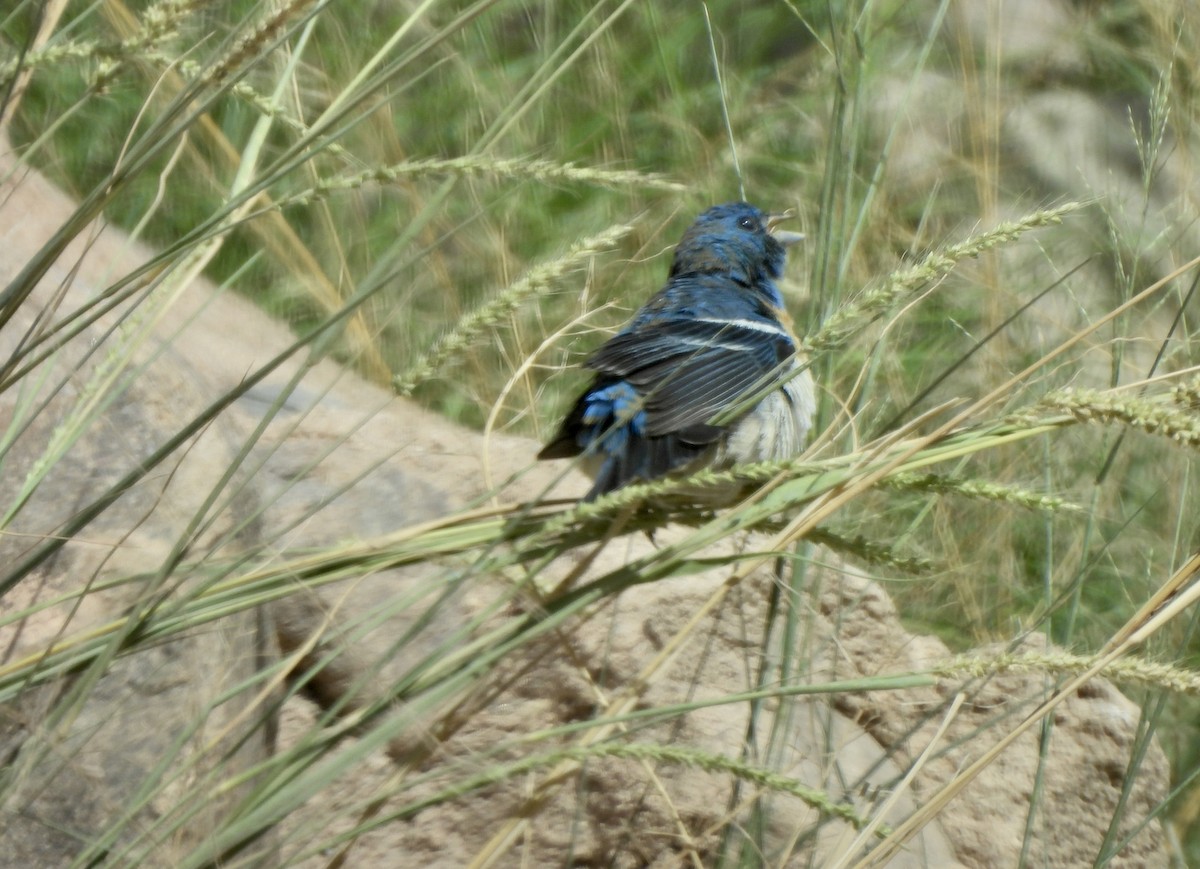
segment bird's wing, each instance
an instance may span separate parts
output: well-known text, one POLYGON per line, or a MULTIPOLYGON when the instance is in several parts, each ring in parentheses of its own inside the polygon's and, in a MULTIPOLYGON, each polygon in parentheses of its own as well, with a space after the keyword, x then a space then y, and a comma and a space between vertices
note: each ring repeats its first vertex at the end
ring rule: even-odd
POLYGON ((704 426, 739 398, 756 389, 793 354, 796 346, 781 325, 762 318, 728 319, 691 317, 660 320, 617 335, 603 346, 587 363, 591 369, 629 381, 645 399, 646 433, 651 436, 676 433, 695 426, 704 426))

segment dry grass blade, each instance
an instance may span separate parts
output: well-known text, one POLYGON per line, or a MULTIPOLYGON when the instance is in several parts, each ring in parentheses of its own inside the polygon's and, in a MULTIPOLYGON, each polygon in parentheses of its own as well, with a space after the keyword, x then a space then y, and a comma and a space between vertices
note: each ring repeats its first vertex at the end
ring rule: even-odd
POLYGON ((574 244, 559 258, 534 267, 524 276, 494 298, 466 316, 427 353, 420 358, 407 370, 393 379, 393 385, 399 395, 409 395, 424 381, 436 374, 446 362, 453 358, 518 307, 545 291, 564 275, 580 267, 583 262, 610 248, 618 241, 633 231, 633 225, 623 224, 614 226, 574 244))
POLYGON ((939 726, 920 755, 906 769, 903 779, 892 789, 886 800, 877 807, 873 813, 871 821, 861 829, 856 837, 840 853, 828 869, 843 869, 867 844, 882 824, 882 820, 899 801, 902 795, 908 791, 919 772, 940 747, 947 731, 962 705, 967 699, 967 695, 960 692, 952 699, 943 715, 939 726))
MULTIPOLYGON (((68 4, 68 0, 50 0, 42 5, 37 29, 28 45, 22 48, 22 54, 27 55, 35 53, 48 42, 68 4)), ((7 90, 4 100, 0 102, 0 135, 5 134, 7 127, 16 113, 34 70, 32 66, 18 67, 15 78, 7 90)))

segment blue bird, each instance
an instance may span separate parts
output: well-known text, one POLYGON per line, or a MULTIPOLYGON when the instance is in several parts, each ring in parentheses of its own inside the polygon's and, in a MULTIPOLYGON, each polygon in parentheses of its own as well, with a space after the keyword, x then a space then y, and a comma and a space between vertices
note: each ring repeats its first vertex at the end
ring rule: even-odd
POLYGON ((787 458, 803 450, 815 411, 814 385, 808 370, 794 371, 805 363, 774 280, 781 276, 788 246, 804 236, 774 229, 774 219, 746 202, 713 206, 698 217, 677 245, 666 285, 585 363, 597 373, 562 423, 556 436, 538 453, 539 460, 580 456, 595 482, 585 499, 589 501, 635 481, 648 481, 672 473, 687 474, 705 466, 724 468, 734 464, 787 458))

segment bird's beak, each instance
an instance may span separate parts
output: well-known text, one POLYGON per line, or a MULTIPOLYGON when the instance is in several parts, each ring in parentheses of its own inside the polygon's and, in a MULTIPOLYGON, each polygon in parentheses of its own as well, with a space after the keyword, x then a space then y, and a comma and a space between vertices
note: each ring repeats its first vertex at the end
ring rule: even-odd
POLYGON ((782 245, 789 246, 804 240, 806 236, 802 233, 777 229, 779 222, 795 218, 795 213, 790 209, 786 211, 767 215, 767 231, 782 245))

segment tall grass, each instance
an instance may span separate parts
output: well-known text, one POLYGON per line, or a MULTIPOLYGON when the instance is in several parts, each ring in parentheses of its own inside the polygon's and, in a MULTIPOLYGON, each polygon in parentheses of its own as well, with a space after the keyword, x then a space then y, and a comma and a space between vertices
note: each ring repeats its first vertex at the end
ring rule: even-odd
MULTIPOLYGON (((813 543, 841 553, 883 583, 914 630, 935 633, 957 652, 1040 632, 1066 652, 950 660, 941 669, 807 686, 800 663, 783 660, 730 702, 903 687, 1025 667, 1053 681, 1048 700, 1021 722, 995 721, 997 739, 1037 728, 1084 677, 1102 671, 1143 705, 1143 730, 1169 752, 1176 791, 1158 810, 1178 838, 1180 862, 1200 860, 1194 608, 1185 610, 1197 537, 1193 456, 1200 434, 1190 299, 1197 275, 1193 162, 1198 102, 1187 59, 1197 26, 1171 4, 1134 3, 1082 13, 1071 42, 1031 63, 1000 37, 1007 22, 901 4, 709 3, 718 84, 705 16, 692 4, 501 2, 207 4, 172 0, 133 8, 21 3, 0 17, 0 113, 22 161, 54 176, 81 205, 0 294, 0 327, 24 320, 38 284, 102 215, 159 251, 76 308, 49 301, 0 369, 0 390, 21 398, 4 438, 6 528, 17 529, 29 499, 137 377, 149 326, 200 271, 252 298, 295 329, 295 344, 195 410, 125 474, 85 492, 62 526, 5 565, 0 591, 27 584, 146 478, 169 473, 193 439, 289 359, 334 357, 371 380, 469 426, 543 437, 582 380, 573 366, 663 280, 668 246, 701 207, 737 197, 798 210, 811 242, 791 265, 785 291, 805 332, 822 398, 818 441, 800 460, 629 488, 592 505, 512 504, 512 497, 362 541, 303 551, 247 534, 254 516, 220 525, 256 472, 254 451, 289 395, 231 453, 157 562, 95 575, 61 603, 122 589, 129 599, 121 613, 0 668, 0 700, 12 705, 83 673, 47 716, 47 730, 71 719, 112 666, 229 618, 401 565, 428 569, 388 605, 420 625, 444 617, 457 596, 507 580, 478 616, 426 644, 419 627, 396 639, 395 655, 413 660, 393 682, 365 664, 288 747, 244 770, 214 741, 207 766, 179 748, 103 835, 81 843, 77 863, 138 863, 241 785, 207 839, 185 849, 185 866, 251 861, 258 839, 383 750, 397 769, 382 791, 340 810, 338 829, 298 830, 278 846, 288 860, 350 853, 356 836, 503 782, 530 778, 529 811, 601 757, 693 766, 763 789, 794 794, 863 828, 873 821, 773 770, 774 743, 761 756, 727 757, 612 738, 640 716, 666 720, 696 708, 642 709, 632 687, 579 726, 534 731, 460 766, 421 767, 433 745, 463 727, 467 698, 557 630, 571 631, 629 587, 721 567, 728 580, 635 682, 656 680, 699 621, 783 552, 798 566, 771 602, 772 634, 797 647, 813 543), (1103 144, 1137 165, 1128 182, 1106 185, 1077 135, 1098 129, 1085 112, 1054 126, 1057 93, 1132 106, 1103 144), (557 585, 548 582, 563 555, 671 521, 687 531, 629 563, 557 585), (50 414, 56 361, 81 353, 90 373, 28 473, 11 472, 33 419, 50 414), (692 503, 695 487, 745 485, 745 501, 715 514, 692 503), (84 347, 98 328, 112 328, 115 350, 98 364, 84 347), (710 546, 746 539, 748 551, 712 557, 710 546), (150 824, 138 812, 171 795, 150 824), (742 176, 728 148, 724 102, 742 176)), ((374 623, 367 617, 333 639, 304 639, 245 678, 251 724, 269 727, 285 697, 314 686, 374 623)), ((944 804, 935 798, 906 826, 863 841, 880 858, 944 804)), ((756 831, 728 824, 724 861, 755 862, 756 831)), ((529 818, 514 818, 479 858, 503 859, 529 818)), ((1119 849, 1120 807, 1098 864, 1119 849)), ((941 793, 948 800, 978 769, 970 766, 941 793)), ((0 778, 11 801, 21 777, 0 778)))

